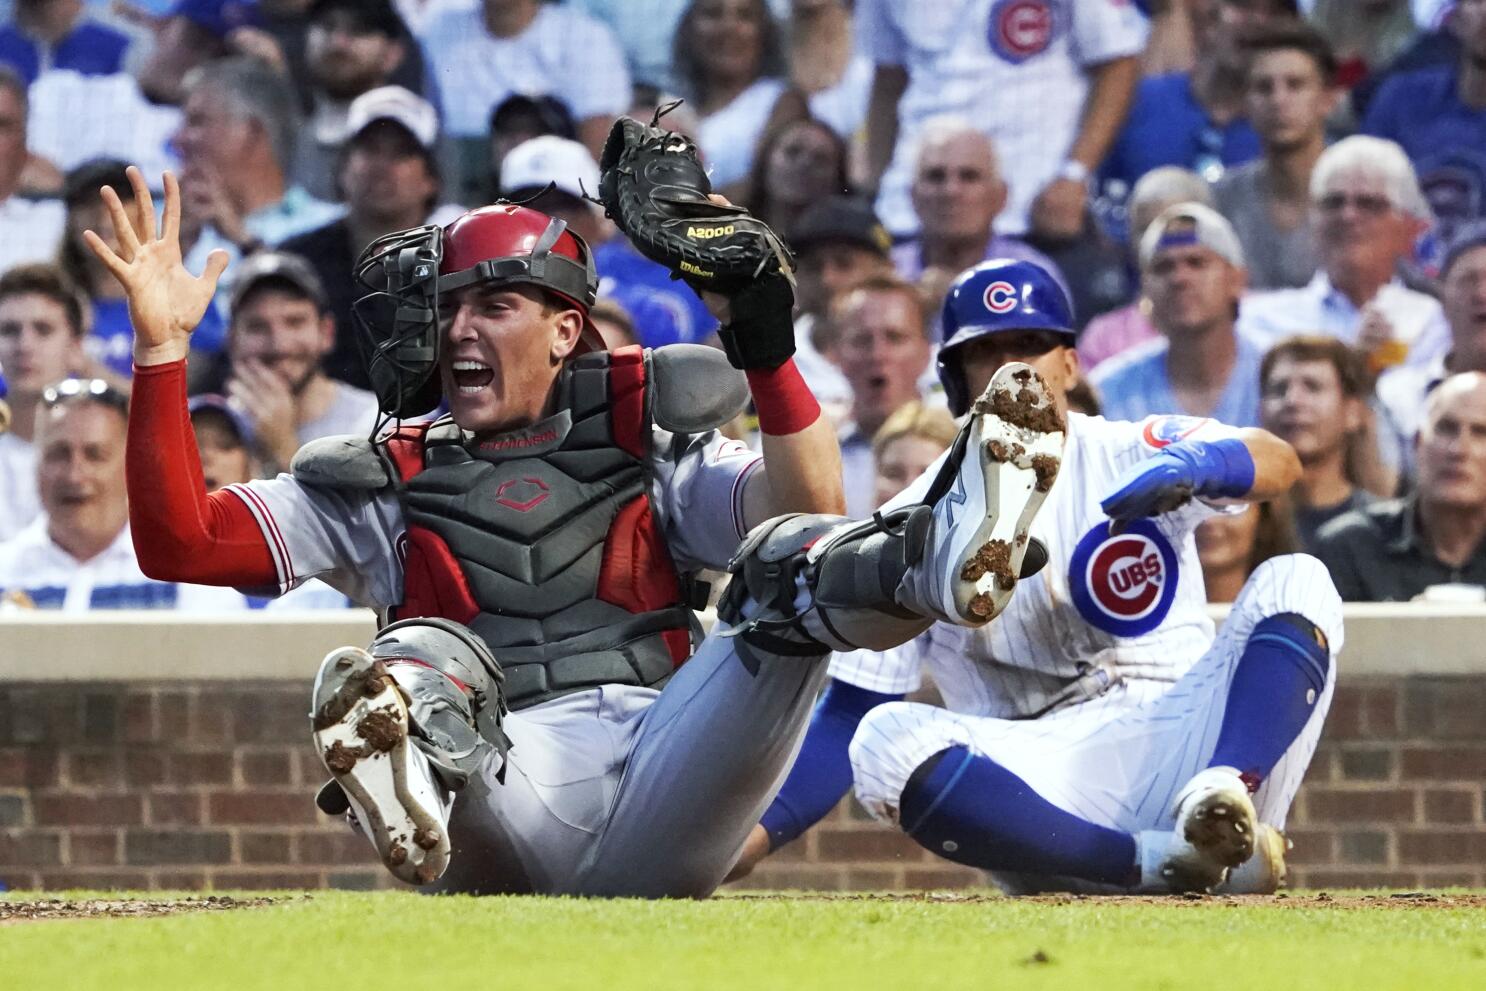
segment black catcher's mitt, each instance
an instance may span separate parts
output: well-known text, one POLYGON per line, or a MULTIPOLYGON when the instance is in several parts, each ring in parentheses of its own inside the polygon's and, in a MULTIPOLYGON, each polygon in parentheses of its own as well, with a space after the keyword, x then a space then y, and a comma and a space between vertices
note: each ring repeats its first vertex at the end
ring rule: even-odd
POLYGON ((691 139, 659 127, 659 118, 677 104, 659 109, 649 126, 626 116, 615 121, 601 155, 599 199, 606 212, 644 256, 663 264, 695 288, 730 296, 769 272, 779 271, 793 286, 793 259, 784 244, 769 226, 740 207, 718 205, 707 198, 712 188, 691 139))

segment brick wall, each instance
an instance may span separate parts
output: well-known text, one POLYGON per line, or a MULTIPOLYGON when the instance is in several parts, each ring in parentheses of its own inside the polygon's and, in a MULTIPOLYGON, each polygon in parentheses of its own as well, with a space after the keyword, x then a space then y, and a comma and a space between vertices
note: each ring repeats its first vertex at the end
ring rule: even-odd
MULTIPOLYGON (((0 878, 16 888, 200 888, 371 887, 391 884, 359 836, 314 810, 311 798, 324 776, 307 742, 308 685, 288 681, 106 684, 66 682, 0 685, 0 878)), ((1486 885, 1486 676, 1350 679, 1338 689, 1328 729, 1290 820, 1293 879, 1304 887, 1486 885)), ((746 884, 757 887, 835 889, 966 886, 980 883, 980 874, 933 858, 900 835, 875 825, 849 799, 817 828, 767 861, 746 884)))

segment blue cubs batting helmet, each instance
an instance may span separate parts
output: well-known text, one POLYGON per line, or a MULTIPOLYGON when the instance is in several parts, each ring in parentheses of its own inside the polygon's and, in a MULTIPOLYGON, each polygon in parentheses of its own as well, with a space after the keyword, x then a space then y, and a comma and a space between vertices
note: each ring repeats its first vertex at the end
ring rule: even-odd
POLYGON ((983 262, 960 274, 949 289, 941 315, 942 341, 937 360, 937 371, 952 412, 959 416, 967 411, 970 400, 961 362, 960 348, 972 341, 991 334, 1030 330, 1047 331, 1066 336, 1068 345, 1076 338, 1071 302, 1055 278, 1042 267, 1024 260, 996 259, 983 262))

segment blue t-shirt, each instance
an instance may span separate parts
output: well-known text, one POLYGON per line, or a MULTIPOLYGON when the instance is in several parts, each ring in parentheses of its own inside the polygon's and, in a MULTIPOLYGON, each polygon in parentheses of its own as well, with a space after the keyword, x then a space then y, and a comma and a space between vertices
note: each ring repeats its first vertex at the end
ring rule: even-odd
MULTIPOLYGON (((1091 376, 1091 382, 1101 398, 1103 414, 1107 419, 1137 421, 1154 414, 1201 415, 1180 407, 1171 386, 1167 367, 1168 343, 1164 337, 1135 348, 1102 364, 1091 376)), ((1216 407, 1209 415, 1220 422, 1237 427, 1259 426, 1260 395, 1259 371, 1264 351, 1244 336, 1239 334, 1235 365, 1216 407)))
POLYGON ((1211 123, 1192 91, 1190 76, 1184 72, 1145 77, 1138 85, 1129 116, 1101 168, 1102 179, 1123 182, 1128 190, 1144 174, 1159 166, 1176 165, 1202 173, 1209 162, 1229 167, 1240 165, 1259 157, 1261 149, 1258 136, 1246 119, 1239 118, 1220 128, 1211 123))
MULTIPOLYGON (((126 378, 132 376, 132 353, 133 333, 126 300, 95 299, 92 306, 93 323, 85 348, 90 356, 101 362, 112 371, 126 378)), ((220 351, 225 341, 226 325, 219 309, 214 305, 209 307, 191 338, 192 349, 213 353, 220 351)))
POLYGON ((1362 123, 1363 132, 1391 140, 1401 145, 1415 166, 1423 192, 1433 208, 1443 239, 1460 223, 1486 216, 1486 110, 1469 108, 1458 97, 1458 66, 1451 64, 1399 74, 1384 83, 1370 105, 1362 123))
POLYGON ((672 279, 670 271, 664 266, 641 255, 621 236, 599 246, 594 252, 594 260, 600 278, 599 295, 616 301, 631 315, 639 343, 652 348, 674 343, 695 343, 703 341, 717 329, 717 323, 700 298, 686 283, 672 279))
MULTIPOLYGON (((52 50, 50 68, 73 70, 85 75, 109 75, 122 71, 124 58, 130 39, 123 33, 103 25, 82 21, 52 50)), ((29 86, 42 71, 41 52, 35 42, 21 33, 13 24, 0 25, 0 63, 12 67, 29 86)))

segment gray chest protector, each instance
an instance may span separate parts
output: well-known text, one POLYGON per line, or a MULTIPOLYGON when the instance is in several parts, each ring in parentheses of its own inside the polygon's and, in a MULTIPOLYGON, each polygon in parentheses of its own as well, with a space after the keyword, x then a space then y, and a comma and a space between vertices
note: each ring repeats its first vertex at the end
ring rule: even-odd
POLYGON ((569 363, 558 382, 558 409, 553 415, 530 427, 477 441, 447 419, 402 428, 376 446, 395 476, 407 523, 403 599, 391 619, 436 615, 468 626, 489 646, 505 674, 505 695, 512 710, 604 683, 659 687, 691 653, 693 619, 687 594, 692 584, 677 572, 648 495, 653 423, 678 434, 701 432, 728 420, 746 401, 746 384, 713 349, 677 346, 650 353, 634 348, 588 354, 569 363))

